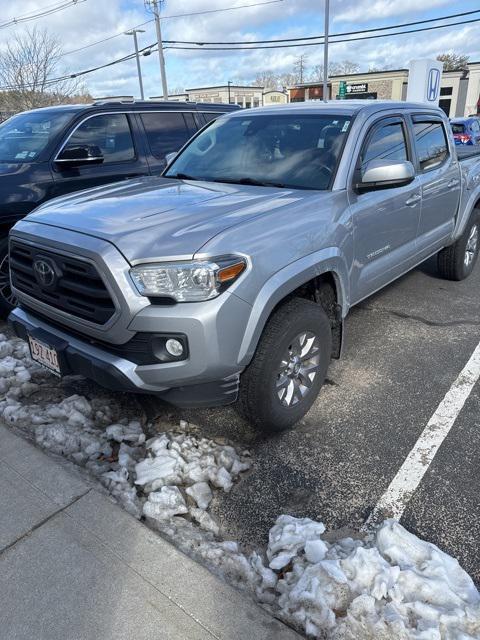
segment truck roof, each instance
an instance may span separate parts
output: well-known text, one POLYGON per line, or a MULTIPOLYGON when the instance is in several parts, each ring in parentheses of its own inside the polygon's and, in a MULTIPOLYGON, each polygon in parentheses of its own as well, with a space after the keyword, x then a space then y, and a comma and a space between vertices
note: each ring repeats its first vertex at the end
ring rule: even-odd
MULTIPOLYGON (((298 113, 329 113, 349 115, 353 115, 362 112, 373 113, 387 109, 392 110, 399 110, 418 109, 444 114, 444 112, 438 107, 428 105, 424 103, 419 103, 400 101, 382 100, 348 99, 346 100, 330 100, 326 102, 318 101, 295 102, 282 105, 275 105, 267 107, 258 107, 248 110, 258 113, 289 113, 293 112, 298 113)), ((241 110, 238 115, 245 112, 245 110, 241 110)))

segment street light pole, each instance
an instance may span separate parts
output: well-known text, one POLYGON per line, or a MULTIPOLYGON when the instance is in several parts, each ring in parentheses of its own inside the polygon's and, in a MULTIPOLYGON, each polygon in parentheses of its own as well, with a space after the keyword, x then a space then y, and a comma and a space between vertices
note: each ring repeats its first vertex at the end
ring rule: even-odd
POLYGON ((325 0, 325 16, 324 20, 325 24, 324 29, 324 61, 323 84, 323 101, 327 103, 328 97, 327 95, 328 91, 328 49, 329 27, 329 0, 325 0))
POLYGON ((158 46, 159 61, 163 95, 163 100, 168 100, 168 92, 163 47, 160 22, 159 7, 161 0, 145 0, 145 4, 151 7, 154 15, 156 27, 156 31, 158 46))
POLYGON ((142 76, 140 62, 138 46, 137 33, 144 33, 144 30, 138 29, 132 29, 131 31, 125 32, 125 35, 133 35, 134 41, 137 70, 139 83, 141 100, 144 100, 144 92, 142 76))
POLYGON ((228 103, 231 104, 231 94, 230 87, 232 83, 233 82, 229 80, 227 83, 228 89, 228 103))

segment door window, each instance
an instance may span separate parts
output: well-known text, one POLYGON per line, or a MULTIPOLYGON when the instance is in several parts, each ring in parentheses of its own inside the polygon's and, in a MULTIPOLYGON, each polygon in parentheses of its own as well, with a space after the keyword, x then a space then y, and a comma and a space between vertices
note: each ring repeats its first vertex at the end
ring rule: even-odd
POLYGON ((424 121, 414 123, 415 142, 421 170, 424 171, 432 170, 442 164, 448 156, 448 146, 443 124, 437 121, 424 121))
POLYGON ((129 124, 126 114, 103 114, 86 119, 72 134, 64 149, 74 148, 80 146, 95 146, 100 149, 104 158, 103 164, 127 161, 133 159, 135 156, 134 146, 129 124))
POLYGON ((368 163, 374 160, 384 160, 394 162, 400 162, 408 160, 408 152, 403 124, 399 122, 390 122, 376 128, 368 140, 362 151, 360 159, 360 165, 362 174, 368 163))
POLYGON ((154 112, 140 114, 145 129, 152 155, 158 159, 164 160, 167 154, 178 151, 191 136, 182 113, 176 112, 154 112))

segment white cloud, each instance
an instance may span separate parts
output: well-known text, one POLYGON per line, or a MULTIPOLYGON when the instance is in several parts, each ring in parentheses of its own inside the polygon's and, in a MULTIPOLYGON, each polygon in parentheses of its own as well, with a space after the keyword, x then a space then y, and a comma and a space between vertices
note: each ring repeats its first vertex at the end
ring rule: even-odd
POLYGON ((364 25, 367 20, 373 19, 378 20, 384 18, 409 14, 414 14, 421 10, 425 12, 431 9, 447 5, 453 10, 453 4, 451 0, 423 0, 420 4, 418 0, 354 0, 340 0, 336 6, 341 10, 335 12, 332 16, 334 21, 343 21, 354 22, 360 19, 364 25))

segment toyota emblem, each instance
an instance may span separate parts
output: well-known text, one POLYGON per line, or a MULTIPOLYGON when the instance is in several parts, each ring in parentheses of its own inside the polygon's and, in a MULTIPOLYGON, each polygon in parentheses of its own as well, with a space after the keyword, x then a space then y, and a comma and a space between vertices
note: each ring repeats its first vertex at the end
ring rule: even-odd
POLYGON ((50 262, 42 258, 36 259, 33 265, 35 277, 39 285, 46 287, 51 287, 55 283, 56 279, 56 273, 54 267, 50 262))

